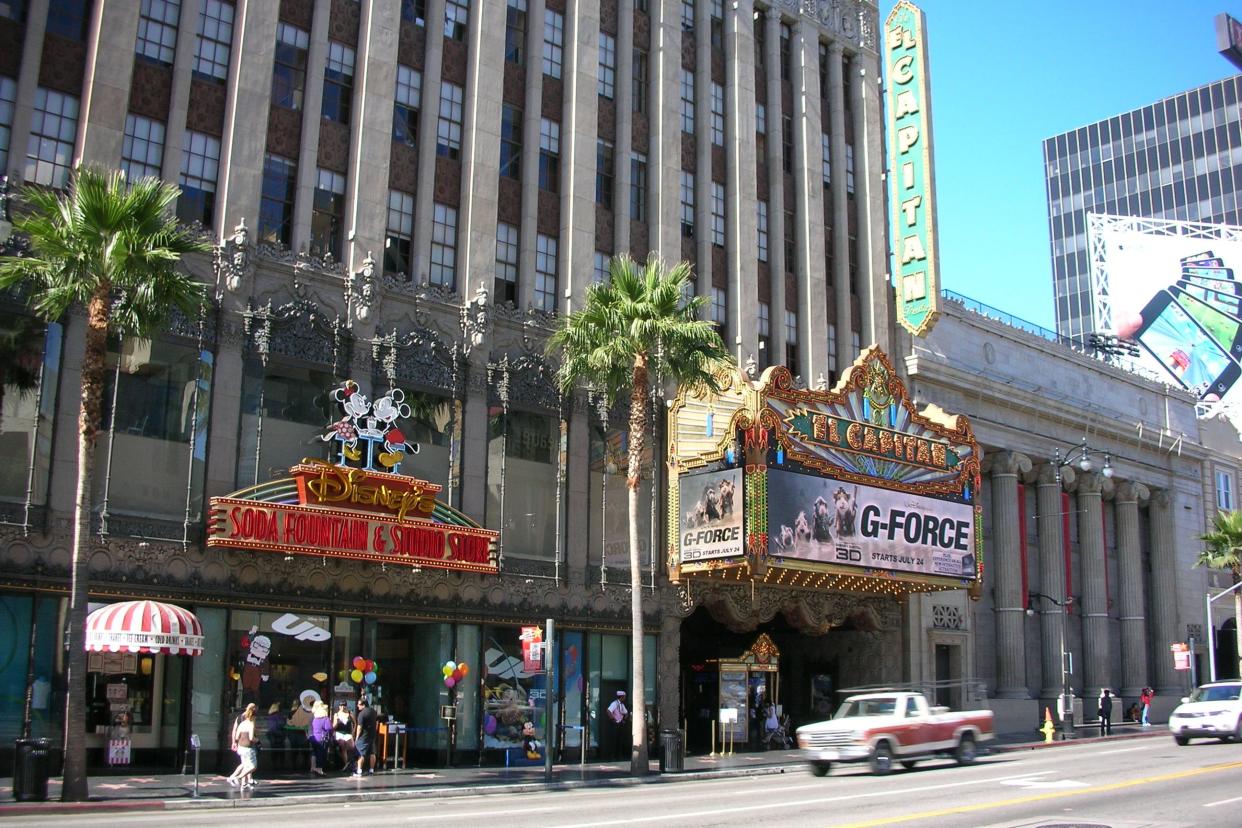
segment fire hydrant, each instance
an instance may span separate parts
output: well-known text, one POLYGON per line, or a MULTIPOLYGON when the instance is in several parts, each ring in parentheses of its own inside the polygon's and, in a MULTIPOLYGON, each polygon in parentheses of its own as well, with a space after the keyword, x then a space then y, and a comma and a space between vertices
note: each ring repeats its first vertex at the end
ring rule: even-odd
POLYGON ((1043 726, 1039 730, 1045 735, 1045 743, 1049 744, 1053 742, 1053 738, 1055 731, 1055 727, 1051 716, 1050 709, 1045 707, 1045 718, 1043 726))

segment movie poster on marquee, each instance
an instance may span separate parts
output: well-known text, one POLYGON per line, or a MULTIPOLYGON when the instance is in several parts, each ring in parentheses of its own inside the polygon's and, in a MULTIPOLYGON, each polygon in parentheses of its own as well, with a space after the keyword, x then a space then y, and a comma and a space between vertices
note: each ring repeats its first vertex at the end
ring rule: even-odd
POLYGON ((742 469, 735 469, 682 476, 679 482, 680 500, 680 553, 682 563, 742 556, 744 552, 743 511, 742 496, 743 488, 742 469))
POLYGON ((767 473, 769 554, 776 557, 973 580, 976 576, 974 508, 969 504, 910 494, 820 477, 770 469, 767 473))

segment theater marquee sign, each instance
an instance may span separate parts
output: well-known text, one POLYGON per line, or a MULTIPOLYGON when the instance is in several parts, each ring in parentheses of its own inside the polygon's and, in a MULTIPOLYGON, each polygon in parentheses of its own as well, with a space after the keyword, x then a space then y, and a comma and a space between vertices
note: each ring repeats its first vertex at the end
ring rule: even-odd
POLYGON ((486 529, 436 498, 441 486, 398 473, 407 454, 417 452, 417 446, 406 442, 397 424, 411 412, 399 390, 371 402, 351 380, 333 393, 343 410, 342 419, 330 425, 322 440, 331 445, 336 462, 308 459, 291 468, 291 477, 255 486, 224 497, 211 497, 208 524, 208 545, 273 552, 493 573, 497 572, 495 548, 498 532, 486 529))
POLYGON ((886 356, 874 347, 863 354, 832 392, 795 388, 786 368, 770 368, 756 384, 739 377, 721 394, 702 399, 679 396, 670 412, 670 510, 669 567, 674 579, 695 575, 894 593, 964 587, 976 592, 983 573, 981 514, 977 496, 980 475, 978 447, 966 417, 916 410, 886 356))

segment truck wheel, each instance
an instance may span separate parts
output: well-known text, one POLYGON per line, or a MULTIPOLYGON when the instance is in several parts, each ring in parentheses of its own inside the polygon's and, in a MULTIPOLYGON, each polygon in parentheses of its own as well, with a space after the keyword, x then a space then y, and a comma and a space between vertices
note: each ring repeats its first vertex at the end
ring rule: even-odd
POLYGON ((1189 737, 1179 734, 1175 734, 1173 738, 1178 746, 1187 746, 1190 740, 1189 737))
POLYGON ((813 776, 820 777, 826 776, 829 772, 832 763, 825 761, 818 761, 810 763, 810 771, 813 776))
POLYGON ((876 775, 885 775, 891 772, 893 764, 893 757, 892 750, 888 742, 880 742, 873 749, 870 760, 870 768, 872 773, 876 775))
POLYGON ((976 761, 977 755, 975 740, 973 735, 964 733, 954 753, 954 758, 959 765, 968 765, 972 764, 976 761))

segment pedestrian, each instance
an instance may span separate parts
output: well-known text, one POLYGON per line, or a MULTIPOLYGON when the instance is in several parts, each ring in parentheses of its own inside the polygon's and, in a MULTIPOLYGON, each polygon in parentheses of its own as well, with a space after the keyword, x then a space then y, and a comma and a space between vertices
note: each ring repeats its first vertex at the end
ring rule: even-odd
POLYGON ((328 706, 321 700, 316 700, 313 705, 309 739, 312 751, 311 760, 311 773, 322 777, 326 769, 329 745, 335 741, 328 706))
POLYGON ((233 732, 233 742, 241 762, 238 769, 228 780, 231 785, 235 785, 243 789, 255 787, 256 783, 252 777, 257 767, 257 741, 255 730, 256 707, 254 703, 249 703, 235 726, 233 732))
POLYGON ((625 758, 623 750, 625 744, 629 743, 633 740, 625 738, 626 722, 629 712, 625 704, 626 692, 622 690, 618 690, 615 698, 607 709, 609 728, 612 733, 612 737, 610 741, 612 745, 612 758, 625 758))
POLYGON ((1104 689, 1099 700, 1098 711, 1100 723, 1101 735, 1111 735, 1111 717, 1113 702, 1111 694, 1108 689, 1104 689))
POLYGON ((375 744, 378 722, 378 715, 373 707, 369 705, 366 697, 362 696, 358 702, 358 711, 356 721, 355 748, 358 755, 357 767, 354 776, 361 776, 365 773, 374 776, 376 759, 375 752, 375 744))
POLYGON ((352 764, 353 736, 355 730, 356 722, 345 701, 341 701, 332 721, 332 726, 334 738, 338 750, 342 771, 348 773, 352 764))
POLYGON ((1151 703, 1154 696, 1154 689, 1144 686, 1140 695, 1142 726, 1146 727, 1150 726, 1149 717, 1149 712, 1151 703))

